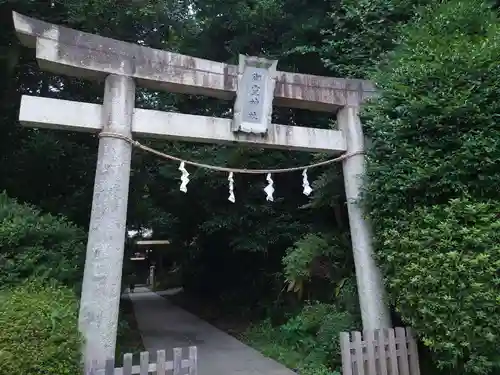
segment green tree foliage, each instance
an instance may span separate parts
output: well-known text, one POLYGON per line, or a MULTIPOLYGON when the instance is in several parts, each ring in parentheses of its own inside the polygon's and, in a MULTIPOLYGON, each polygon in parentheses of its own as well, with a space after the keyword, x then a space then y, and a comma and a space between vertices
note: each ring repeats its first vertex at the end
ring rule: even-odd
POLYGON ((30 281, 11 289, 4 290, 0 292, 0 357, 0 374, 18 375, 37 374, 70 375, 81 373, 81 348, 82 342, 77 327, 77 300, 72 290, 54 284, 49 286, 45 282, 35 281, 30 281))
POLYGON ((428 8, 415 24, 403 29, 402 43, 373 77, 380 88, 381 96, 366 108, 364 116, 373 144, 368 155, 368 182, 365 199, 375 231, 377 255, 384 272, 391 299, 407 323, 416 329, 425 344, 434 351, 440 365, 451 368, 454 374, 485 374, 500 365, 498 354, 500 304, 498 298, 500 257, 498 204, 500 129, 498 122, 500 86, 500 68, 497 62, 500 51, 500 22, 489 5, 479 0, 458 1, 452 0, 428 8))
POLYGON ((339 342, 339 336, 340 332, 352 330, 358 324, 348 312, 339 310, 334 304, 314 303, 304 306, 301 312, 292 318, 285 324, 280 327, 282 334, 292 347, 304 353, 306 362, 317 363, 321 363, 327 365, 331 368, 338 368, 341 364, 339 360, 340 349, 339 342))
POLYGON ((307 234, 296 242, 292 247, 288 248, 286 254, 282 260, 284 268, 284 275, 288 284, 288 290, 297 292, 301 298, 304 291, 304 283, 309 283, 315 279, 327 279, 329 288, 332 284, 344 282, 345 278, 352 274, 352 257, 349 251, 349 241, 348 237, 341 234, 331 235, 307 234))
POLYGON ((295 368, 299 373, 307 375, 335 375, 340 373, 341 362, 340 357, 339 333, 360 328, 359 311, 348 311, 342 302, 356 297, 355 289, 351 288, 352 285, 350 279, 340 291, 334 303, 323 303, 316 301, 309 301, 285 323, 277 327, 273 325, 267 320, 251 327, 245 335, 246 340, 260 349, 265 355, 277 359, 291 368, 295 368))
POLYGON ((55 279, 66 285, 73 287, 80 285, 83 273, 85 249, 85 233, 80 229, 65 219, 48 214, 43 214, 37 209, 31 206, 21 204, 9 197, 4 193, 0 193, 0 287, 19 284, 27 278, 35 276, 40 279, 55 279))
POLYGON ((324 63, 334 74, 347 77, 366 78, 373 67, 377 65, 387 52, 391 51, 398 42, 400 27, 410 21, 417 15, 422 6, 433 3, 431 0, 340 0, 336 6, 327 13, 328 26, 320 31, 324 37, 323 42, 317 50, 324 63))

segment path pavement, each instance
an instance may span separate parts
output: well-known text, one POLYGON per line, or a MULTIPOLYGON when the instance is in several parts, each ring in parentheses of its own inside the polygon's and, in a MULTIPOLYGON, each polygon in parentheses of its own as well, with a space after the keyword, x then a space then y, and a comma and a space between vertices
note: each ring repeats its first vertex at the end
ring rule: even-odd
POLYGON ((175 347, 198 346, 198 375, 295 375, 295 373, 278 363, 268 358, 229 335, 188 312, 174 305, 165 298, 145 288, 141 287, 135 289, 134 293, 128 294, 133 302, 137 322, 143 338, 144 346, 151 354, 157 350, 163 349, 170 351, 175 347))

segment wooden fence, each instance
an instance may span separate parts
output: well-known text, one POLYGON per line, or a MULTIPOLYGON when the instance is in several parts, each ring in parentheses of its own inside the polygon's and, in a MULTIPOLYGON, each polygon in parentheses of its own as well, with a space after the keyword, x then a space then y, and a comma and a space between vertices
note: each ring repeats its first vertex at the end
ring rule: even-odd
POLYGON ((364 331, 362 336, 361 332, 341 333, 340 338, 342 361, 342 369, 343 375, 420 375, 417 345, 410 328, 392 328, 373 331, 364 331))
POLYGON ((173 348, 173 360, 167 360, 165 350, 158 350, 156 354, 156 361, 150 363, 149 352, 144 352, 140 353, 140 364, 133 366, 133 354, 125 354, 123 358, 123 367, 119 368, 115 368, 114 359, 109 359, 106 363, 105 370, 90 370, 89 375, 147 375, 151 373, 159 375, 165 375, 169 374, 176 375, 197 375, 197 347, 194 346, 187 348, 186 358, 183 358, 183 348, 173 348))

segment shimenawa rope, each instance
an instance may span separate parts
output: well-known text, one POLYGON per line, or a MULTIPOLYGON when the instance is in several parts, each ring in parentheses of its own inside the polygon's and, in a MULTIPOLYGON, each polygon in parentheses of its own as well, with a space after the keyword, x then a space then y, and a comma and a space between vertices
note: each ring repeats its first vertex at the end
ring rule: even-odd
POLYGON ((216 166, 182 159, 159 151, 144 145, 137 141, 131 138, 121 134, 112 132, 103 132, 99 133, 99 138, 109 137, 123 140, 129 143, 133 146, 166 159, 172 160, 193 166, 210 170, 222 172, 246 174, 275 174, 306 170, 330 164, 341 161, 356 155, 363 154, 363 151, 359 151, 351 153, 346 153, 338 157, 320 162, 297 167, 274 169, 248 169, 232 168, 216 166))

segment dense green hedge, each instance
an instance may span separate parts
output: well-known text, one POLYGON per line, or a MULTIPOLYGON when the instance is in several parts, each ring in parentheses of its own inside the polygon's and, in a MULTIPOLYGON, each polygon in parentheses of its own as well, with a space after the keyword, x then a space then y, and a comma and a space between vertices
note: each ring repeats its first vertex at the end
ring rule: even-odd
POLYGON ((48 214, 43 214, 35 208, 28 205, 18 203, 4 193, 0 193, 0 288, 17 284, 30 277, 35 277, 49 279, 55 279, 66 285, 73 287, 80 285, 82 281, 85 251, 85 233, 80 229, 65 219, 48 214))
POLYGON ((499 371, 500 315, 499 293, 500 289, 500 206, 498 202, 500 179, 500 23, 487 4, 478 0, 436 2, 435 6, 424 12, 416 23, 403 29, 400 46, 372 77, 380 87, 381 96, 366 108, 363 117, 373 144, 368 154, 368 179, 365 202, 374 227, 377 257, 384 272, 390 299, 407 323, 415 328, 422 340, 435 354, 439 364, 452 368, 452 374, 485 374, 499 371))
POLYGON ((77 326, 77 301, 73 290, 62 286, 50 285, 40 281, 30 281, 11 289, 4 289, 0 293, 0 375, 34 375, 38 374, 63 375, 75 375, 81 373, 81 341, 77 326))

